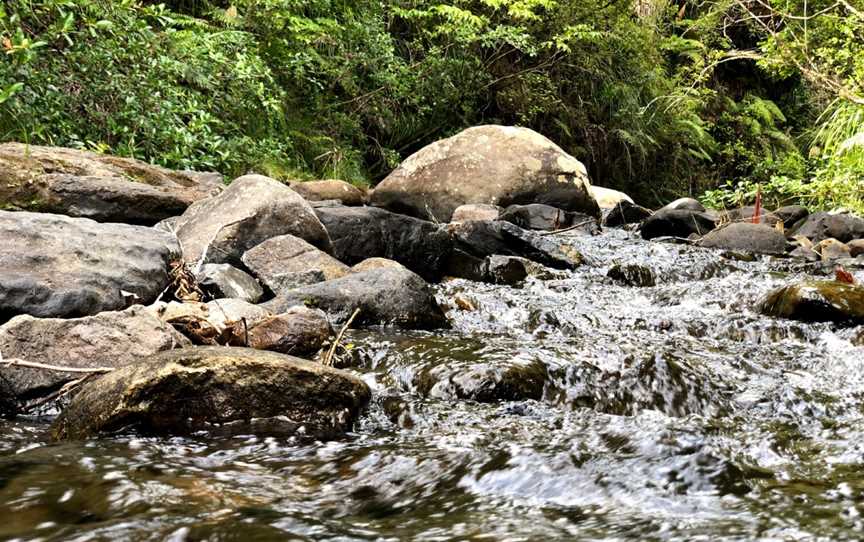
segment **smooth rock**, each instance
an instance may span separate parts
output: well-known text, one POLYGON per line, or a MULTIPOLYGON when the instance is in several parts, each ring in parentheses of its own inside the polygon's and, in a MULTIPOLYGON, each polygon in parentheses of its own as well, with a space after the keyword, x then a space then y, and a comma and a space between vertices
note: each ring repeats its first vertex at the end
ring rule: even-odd
POLYGON ((144 358, 137 363, 115 370, 84 386, 51 426, 55 439, 81 439, 100 434, 132 430, 159 435, 184 434, 221 425, 227 430, 247 434, 254 420, 270 419, 270 428, 286 434, 296 433, 303 426, 302 433, 312 436, 329 436, 349 430, 370 398, 370 390, 362 380, 350 373, 286 355, 244 348, 214 347, 200 347, 175 350, 144 358))
POLYGON ((786 236, 775 228, 766 225, 743 222, 735 222, 707 234, 700 241, 700 245, 704 247, 726 250, 741 251, 752 253, 777 255, 786 253, 786 236))
POLYGON ((684 210, 700 212, 705 212, 706 208, 696 199, 687 197, 683 197, 673 201, 656 211, 656 212, 678 210, 684 210))
POLYGON ((850 250, 850 256, 854 258, 864 254, 864 239, 856 239, 846 243, 850 250))
POLYGON ((606 276, 619 283, 627 286, 642 287, 652 287, 656 285, 656 276, 653 270, 645 266, 634 264, 614 264, 608 272, 606 276))
POLYGON ((603 220, 603 225, 607 227, 617 227, 635 223, 639 223, 646 219, 652 215, 652 211, 644 207, 636 205, 625 200, 619 203, 606 214, 603 220))
POLYGON ((811 262, 821 261, 821 255, 815 251, 811 248, 803 246, 799 246, 790 252, 789 255, 792 257, 802 259, 811 262))
POLYGON ((168 217, 181 214, 193 202, 218 194, 222 188, 221 175, 191 172, 173 171, 136 160, 66 148, 34 146, 17 143, 2 143, 0 147, 0 208, 10 210, 27 210, 94 219, 98 221, 150 225, 168 217))
POLYGON ((421 277, 410 271, 390 268, 351 274, 342 278, 315 284, 280 293, 275 299, 262 305, 273 313, 280 313, 299 305, 323 309, 331 317, 335 324, 341 324, 347 321, 356 308, 361 310, 351 325, 358 327, 377 325, 390 325, 410 329, 430 329, 448 326, 447 320, 435 299, 432 289, 421 277))
MULTIPOLYGON (((752 223, 756 210, 755 206, 747 206, 730 210, 721 213, 721 220, 734 223, 752 223)), ((763 208, 760 212, 759 220, 759 224, 763 224, 771 227, 783 220, 772 211, 763 208)))
POLYGON ((455 209, 451 218, 451 222, 461 222, 473 220, 497 220, 501 212, 501 208, 495 205, 481 204, 467 204, 459 206, 455 209))
POLYGON ((833 238, 843 243, 856 239, 864 237, 864 219, 848 214, 832 214, 824 212, 819 212, 810 215, 796 224, 791 233, 795 235, 800 235, 808 238, 816 244, 824 239, 833 238))
POLYGON ((229 298, 242 299, 251 303, 257 303, 263 295, 263 289, 256 279, 248 274, 228 264, 204 264, 196 275, 197 280, 204 291, 216 299, 229 298))
POLYGON ((765 315, 809 322, 832 322, 844 325, 864 325, 864 286, 847 284, 834 281, 806 281, 779 288, 770 293, 760 304, 760 311, 765 315))
POLYGON ((242 257, 243 264, 257 276, 272 292, 277 293, 301 286, 343 277, 349 273, 350 268, 338 260, 303 240, 292 235, 283 235, 269 239, 245 252, 242 257))
POLYGON ((840 259, 852 257, 850 247, 833 238, 821 240, 813 249, 820 254, 822 261, 828 262, 840 259))
POLYGON ((187 320, 204 321, 215 329, 217 334, 221 333, 234 324, 245 322, 245 328, 249 328, 274 315, 271 311, 259 305, 252 304, 244 300, 227 298, 214 300, 207 303, 193 302, 183 302, 157 303, 147 307, 148 310, 163 322, 175 324, 187 320))
POLYGON ((332 250, 329 236, 310 205, 298 194, 278 181, 259 175, 247 175, 234 180, 227 189, 218 196, 195 203, 180 217, 174 222, 175 231, 182 245, 184 260, 193 267, 206 263, 228 263, 240 266, 240 258, 246 251, 270 238, 287 234, 294 235, 327 252, 332 250))
POLYGON ((361 189, 342 180, 319 180, 317 181, 292 182, 290 187, 308 201, 326 201, 335 200, 346 206, 360 206, 365 204, 366 200, 366 194, 361 189))
POLYGON ((635 203, 630 196, 623 192, 607 188, 591 185, 590 188, 590 192, 597 202, 599 207, 604 210, 614 208, 624 202, 635 205, 635 203))
POLYGON ((705 213, 684 209, 677 209, 673 210, 659 210, 641 224, 641 234, 644 239, 652 239, 660 237, 669 237, 686 238, 693 234, 704 235, 713 230, 716 225, 714 218, 705 213))
POLYGON ((315 209, 333 241, 334 257, 350 266, 368 258, 379 257, 396 261, 428 280, 435 281, 441 277, 443 267, 453 243, 446 231, 440 225, 372 207, 331 207, 315 209))
POLYGON ((456 208, 465 204, 484 204, 506 206, 514 204, 544 203, 569 211, 576 211, 599 217, 599 206, 589 190, 590 185, 584 165, 545 137, 527 128, 488 125, 470 128, 452 137, 430 144, 408 158, 376 187, 370 201, 374 205, 414 216, 439 222, 449 222, 456 208))
POLYGON ((552 231, 566 228, 575 225, 579 227, 573 230, 595 235, 601 232, 599 222, 596 218, 579 213, 570 213, 551 206, 540 204, 529 204, 527 205, 511 205, 501 213, 499 220, 506 221, 525 229, 552 231))
POLYGON ((169 283, 169 263, 179 257, 180 248, 175 237, 170 234, 147 227, 122 224, 103 224, 87 219, 40 213, 0 211, 0 323, 18 314, 29 314, 41 317, 75 317, 92 315, 104 311, 124 309, 136 303, 152 303, 169 283))
POLYGON ((334 332, 324 312, 300 306, 290 308, 283 313, 265 319, 254 325, 248 332, 248 346, 256 349, 273 351, 285 354, 302 355, 315 353, 326 343, 334 332))
POLYGON ((808 209, 799 205, 791 205, 778 208, 772 213, 784 222, 784 226, 787 230, 791 228, 797 223, 809 215, 808 209))
POLYGON ((391 268, 403 270, 407 269, 401 264, 395 261, 384 258, 379 258, 369 258, 360 262, 361 263, 356 264, 350 268, 352 273, 360 273, 368 271, 391 268))

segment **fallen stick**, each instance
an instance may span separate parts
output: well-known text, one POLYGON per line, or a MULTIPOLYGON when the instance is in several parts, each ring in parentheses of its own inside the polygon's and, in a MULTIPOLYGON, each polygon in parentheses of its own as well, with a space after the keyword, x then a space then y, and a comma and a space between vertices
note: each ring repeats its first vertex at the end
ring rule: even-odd
POLYGON ((0 366, 13 366, 61 372, 71 373, 94 374, 112 372, 114 368, 105 367, 87 368, 68 367, 31 362, 20 359, 13 358, 11 359, 0 359, 0 366))
POLYGON ((360 308, 357 308, 342 327, 334 340, 323 361, 323 365, 332 366, 332 359, 335 355, 336 350, 344 335, 344 334, 354 320, 360 313, 360 308))

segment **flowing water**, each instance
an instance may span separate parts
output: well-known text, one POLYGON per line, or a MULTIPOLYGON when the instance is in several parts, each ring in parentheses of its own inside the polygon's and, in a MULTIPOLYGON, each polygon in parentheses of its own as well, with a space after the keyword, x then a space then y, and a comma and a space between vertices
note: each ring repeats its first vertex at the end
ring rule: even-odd
POLYGON ((823 269, 785 260, 765 259, 749 262, 684 245, 646 243, 619 229, 594 238, 568 238, 592 259, 592 264, 543 282, 531 279, 521 288, 452 281, 439 287, 441 302, 452 307, 453 330, 432 333, 375 330, 351 333, 353 369, 364 376, 374 390, 374 401, 352 435, 326 443, 251 436, 196 435, 184 438, 144 438, 133 434, 79 443, 50 443, 45 420, 31 419, 0 423, 0 539, 58 540, 864 540, 864 328, 842 329, 762 317, 753 310, 760 298, 772 288, 823 269), (605 276, 614 262, 649 265, 657 274, 657 286, 642 288, 617 285, 605 276))

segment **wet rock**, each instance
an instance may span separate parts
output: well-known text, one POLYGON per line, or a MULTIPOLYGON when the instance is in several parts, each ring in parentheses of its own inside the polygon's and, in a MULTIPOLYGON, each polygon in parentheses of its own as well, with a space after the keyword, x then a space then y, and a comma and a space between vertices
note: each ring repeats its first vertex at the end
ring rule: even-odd
POLYGON ((847 284, 833 281, 807 281, 786 286, 773 291, 760 303, 760 312, 765 315, 809 322, 831 322, 847 325, 864 325, 864 286, 847 284))
POLYGON ((169 283, 169 263, 179 257, 180 247, 172 235, 151 228, 121 224, 102 224, 86 219, 39 213, 0 211, 0 323, 20 313, 43 317, 72 317, 92 315, 102 311, 123 309, 135 303, 149 303, 155 300, 169 283))
POLYGON ((326 316, 322 311, 299 306, 290 308, 283 313, 264 319, 253 326, 248 332, 248 346, 256 349, 273 351, 293 355, 306 355, 318 352, 334 332, 326 316))
POLYGON ((369 258, 349 268, 352 273, 360 273, 368 271, 391 268, 403 270, 407 269, 403 265, 395 261, 384 258, 369 258))
POLYGON ((527 259, 513 256, 509 256, 493 255, 486 258, 486 277, 485 281, 497 284, 501 284, 516 285, 531 275, 540 276, 546 275, 543 271, 542 267, 527 259))
POLYGON ((242 257, 242 263, 256 275, 272 292, 277 293, 301 286, 343 277, 349 273, 349 267, 333 257, 294 235, 281 235, 267 240, 245 252, 242 257))
POLYGON ((840 259, 851 257, 851 249, 845 244, 833 238, 821 240, 813 249, 820 254, 822 261, 828 262, 840 259))
POLYGON ((205 263, 228 263, 240 266, 240 258, 246 251, 270 238, 287 234, 294 235, 325 251, 333 250, 326 231, 307 202, 291 189, 275 180, 259 175, 247 175, 234 180, 227 189, 218 196, 195 203, 174 223, 176 233, 182 244, 184 260, 193 267, 205 263))
POLYGON ((704 235, 713 230, 716 225, 715 219, 706 213, 685 209, 676 209, 668 210, 664 209, 656 212, 642 223, 641 234, 644 239, 652 239, 660 237, 671 237, 686 238, 693 234, 704 235))
POLYGON ((657 211, 658 213, 662 211, 682 210, 686 210, 698 212, 705 212, 706 208, 697 200, 687 197, 680 198, 666 205, 657 211))
MULTIPOLYGON (((31 362, 75 368, 122 367, 154 353, 188 345, 189 341, 142 306, 135 306, 120 312, 103 312, 98 315, 74 319, 36 318, 26 315, 17 316, 0 327, 0 352, 4 359, 21 359, 31 362)), ((80 378, 82 374, 49 371, 20 367, 0 367, 0 388, 7 390, 6 403, 18 407, 27 402, 47 396, 69 381, 80 378)), ((6 411, 6 415, 15 413, 6 411)))
POLYGON ((608 271, 607 276, 618 283, 628 286, 641 287, 652 287, 656 285, 656 277, 654 271, 647 267, 636 264, 616 264, 608 271))
POLYGON ((360 206, 365 204, 366 200, 366 194, 360 189, 344 181, 338 180, 320 180, 316 181, 295 182, 291 183, 290 187, 308 201, 326 201, 335 200, 346 206, 360 206))
POLYGON ((850 250, 850 256, 854 258, 864 254, 864 239, 856 239, 846 243, 850 250))
POLYGON ((506 208, 501 214, 499 219, 516 225, 524 229, 545 230, 549 231, 561 229, 572 224, 573 218, 571 214, 552 206, 541 204, 529 204, 527 205, 512 205, 506 208))
POLYGON ((468 204, 462 205, 455 209, 451 218, 451 222, 461 222, 473 220, 498 220, 501 211, 500 207, 486 204, 468 204))
POLYGON ((815 251, 811 248, 804 246, 800 246, 790 252, 789 256, 796 258, 802 259, 809 262, 816 262, 821 260, 821 255, 815 251))
POLYGON ((363 381, 347 372, 285 355, 244 348, 201 347, 173 350, 142 359, 137 363, 115 370, 84 386, 53 424, 52 433, 56 439, 79 439, 101 434, 130 430, 159 435, 183 434, 217 425, 228 425, 246 433, 250 420, 270 417, 286 433, 295 433, 302 426, 306 435, 327 436, 348 431, 371 396, 369 389, 363 381))
POLYGON ((609 211, 609 212, 604 218, 603 225, 609 227, 618 227, 628 224, 639 223, 651 216, 653 212, 648 209, 634 204, 625 200, 619 203, 609 211))
POLYGON ((228 264, 204 264, 196 275, 199 284, 204 291, 216 299, 229 298, 241 299, 253 303, 257 303, 263 295, 263 290, 259 283, 250 275, 228 264))
POLYGON ((0 143, 0 208, 12 210, 27 210, 94 219, 98 221, 150 225, 168 217, 181 214, 193 202, 218 194, 222 188, 221 175, 173 171, 136 160, 66 148, 28 145, 17 143, 0 143))
MULTIPOLYGON (((726 211, 721 213, 721 216, 724 221, 735 223, 752 223, 756 210, 755 206, 746 206, 739 208, 726 211)), ((772 227, 777 223, 781 221, 781 218, 771 211, 766 209, 760 209, 759 224, 763 224, 772 227)))
POLYGON ((790 229, 797 223, 808 216, 809 212, 805 207, 797 205, 790 205, 781 207, 775 210, 773 214, 783 221, 785 229, 790 229))
POLYGON ((589 188, 590 192, 597 202, 599 207, 604 210, 611 209, 625 202, 630 204, 634 204, 634 201, 625 193, 615 190, 594 185, 589 188))
POLYGON ((786 254, 786 236, 775 228, 766 225, 741 222, 735 222, 709 233, 702 238, 699 244, 704 247, 726 250, 731 250, 762 254, 786 254))
POLYGON ((792 234, 803 236, 817 243, 825 239, 832 238, 844 243, 855 239, 864 237, 864 219, 849 214, 832 214, 824 212, 819 212, 808 216, 795 225, 792 234))
POLYGON ((469 258, 480 259, 494 255, 516 256, 525 258, 556 269, 574 269, 583 263, 583 257, 576 249, 550 236, 542 236, 522 229, 510 223, 501 221, 471 221, 448 226, 455 243, 454 250, 447 272, 452 276, 462 276, 451 271, 464 267, 460 261, 469 258))
POLYGON ((515 362, 499 365, 481 363, 452 365, 438 365, 419 372, 415 379, 415 384, 419 392, 425 396, 441 399, 456 399, 490 403, 506 401, 542 400, 547 374, 545 365, 537 360, 529 363, 515 362))
POLYGON ((392 213, 383 209, 367 207, 361 208, 333 207, 315 209, 333 241, 334 257, 350 266, 368 258, 377 257, 394 260, 428 280, 438 280, 441 276, 443 266, 451 249, 451 241, 447 233, 439 225, 407 216, 392 213))
POLYGON ((337 279, 311 285, 280 293, 276 298, 262 305, 276 314, 284 311, 291 307, 301 305, 322 309, 333 317, 335 323, 340 324, 348 320, 356 308, 361 310, 353 323, 354 327, 377 325, 390 325, 410 329, 430 329, 448 326, 446 318, 435 300, 431 287, 419 276, 408 270, 392 269, 378 269, 354 274, 337 279))
POLYGON ((377 186, 371 198, 371 204, 410 215, 440 222, 449 222, 455 209, 464 204, 478 203, 505 206, 516 204, 543 203, 569 211, 576 211, 599 217, 599 208, 589 189, 588 177, 584 165, 546 138, 530 129, 491 125, 470 128, 452 137, 431 144, 411 156, 377 186))

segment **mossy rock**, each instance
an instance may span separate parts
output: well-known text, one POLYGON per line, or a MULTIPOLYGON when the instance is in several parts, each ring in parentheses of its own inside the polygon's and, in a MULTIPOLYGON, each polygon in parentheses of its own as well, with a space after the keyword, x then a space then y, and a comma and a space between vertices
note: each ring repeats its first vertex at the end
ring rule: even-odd
POLYGON ((864 287, 832 281, 806 281, 777 289, 770 293, 760 305, 760 312, 766 315, 808 322, 832 322, 843 325, 864 325, 864 287))

